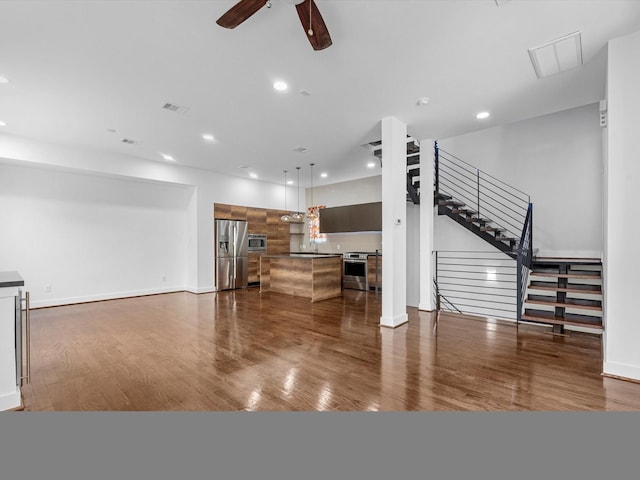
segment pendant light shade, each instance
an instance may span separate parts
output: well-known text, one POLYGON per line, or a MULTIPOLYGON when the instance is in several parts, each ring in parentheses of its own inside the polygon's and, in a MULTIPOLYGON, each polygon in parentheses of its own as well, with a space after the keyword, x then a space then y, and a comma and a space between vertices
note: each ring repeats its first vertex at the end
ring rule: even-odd
POLYGON ((314 220, 318 218, 317 212, 316 214, 315 211, 313 199, 313 169, 314 163, 310 163, 310 177, 311 199, 311 210, 308 209, 306 216, 306 218, 310 220, 314 220))
POLYGON ((297 173, 297 211, 291 215, 291 221, 298 222, 302 222, 304 219, 304 215, 300 212, 299 205, 299 198, 300 176, 300 170, 300 166, 296 167, 297 173))
MULTIPOLYGON (((288 171, 284 170, 284 178, 285 176, 284 183, 284 189, 285 207, 285 211, 287 208, 286 196, 287 190, 287 172, 288 171)), ((288 213, 281 216, 280 219, 282 222, 287 223, 291 222, 291 217, 288 213)))

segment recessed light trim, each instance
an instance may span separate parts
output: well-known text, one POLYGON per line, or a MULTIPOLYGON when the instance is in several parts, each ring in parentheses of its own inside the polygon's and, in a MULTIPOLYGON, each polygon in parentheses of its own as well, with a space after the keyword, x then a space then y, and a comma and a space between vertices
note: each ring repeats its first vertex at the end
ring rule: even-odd
POLYGON ((375 162, 368 162, 367 164, 367 168, 374 168, 376 166, 375 162))
POLYGON ((251 178, 255 179, 259 178, 258 177, 257 173, 251 172, 250 171, 249 175, 251 178))
POLYGON ((293 185, 294 183, 294 181, 292 180, 288 180, 287 183, 289 185, 293 185))
POLYGON ((210 142, 214 142, 215 140, 215 139, 214 135, 207 133, 203 134, 202 133, 202 138, 206 141, 210 142))
POLYGON ((164 160, 169 161, 175 162, 175 158, 172 156, 167 154, 161 153, 160 154, 164 160))
POLYGON ((323 178, 327 178, 328 177, 328 173, 324 172, 322 172, 320 176, 323 178))
POLYGON ((287 83, 281 80, 280 80, 273 82, 273 88, 277 91, 285 91, 289 88, 288 87, 287 83))
POLYGON ((490 116, 490 112, 487 111, 483 111, 476 114, 476 118, 479 119, 485 119, 489 117, 490 116))

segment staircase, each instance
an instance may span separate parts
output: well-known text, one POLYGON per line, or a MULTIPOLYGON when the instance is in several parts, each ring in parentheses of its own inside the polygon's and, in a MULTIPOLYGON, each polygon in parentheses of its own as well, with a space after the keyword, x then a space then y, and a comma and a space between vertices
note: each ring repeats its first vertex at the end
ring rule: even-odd
POLYGON ((602 317, 602 265, 600 261, 595 259, 570 259, 534 258, 530 274, 530 280, 525 301, 525 309, 521 319, 530 322, 552 324, 554 333, 563 333, 564 326, 579 326, 599 330, 603 330, 602 317))
MULTIPOLYGON (((532 235, 532 206, 529 195, 478 169, 438 147, 437 141, 434 146, 435 169, 433 201, 439 215, 445 215, 511 258, 516 261, 516 320, 548 325, 552 325, 554 333, 563 333, 565 326, 577 326, 602 330, 602 266, 598 259, 579 259, 533 258, 532 235)), ((407 200, 415 204, 420 204, 420 145, 408 135, 407 140, 407 200)), ((382 158, 381 140, 370 144, 376 157, 382 158)))

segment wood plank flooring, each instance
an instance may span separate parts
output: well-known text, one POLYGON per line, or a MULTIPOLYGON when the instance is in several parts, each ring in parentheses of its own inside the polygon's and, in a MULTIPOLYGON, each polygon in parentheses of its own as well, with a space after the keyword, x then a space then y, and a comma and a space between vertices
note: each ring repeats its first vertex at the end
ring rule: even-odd
POLYGON ((316 303, 300 298, 250 288, 202 295, 177 293, 33 310, 32 315, 32 383, 24 388, 25 410, 88 411, 283 410, 287 411, 470 410, 640 410, 640 384, 601 376, 601 337, 578 333, 565 337, 549 336, 541 327, 511 325, 442 314, 435 330, 435 314, 408 309, 409 323, 396 329, 379 328, 381 297, 372 292, 345 290, 344 296, 316 303))

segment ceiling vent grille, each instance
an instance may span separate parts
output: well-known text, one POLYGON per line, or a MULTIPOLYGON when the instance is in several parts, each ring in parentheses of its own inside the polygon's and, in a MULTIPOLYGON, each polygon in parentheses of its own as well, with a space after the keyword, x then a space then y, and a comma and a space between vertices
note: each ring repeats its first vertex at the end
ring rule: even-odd
POLYGON ((579 31, 564 36, 546 43, 537 47, 529 49, 529 54, 533 67, 538 78, 541 78, 572 69, 577 67, 583 65, 583 59, 581 43, 581 34, 579 31))
POLYGON ((301 146, 297 147, 292 150, 299 153, 304 153, 308 151, 308 148, 301 146))
POLYGON ((189 110, 189 107, 183 106, 176 104, 168 102, 165 102, 162 107, 164 110, 182 114, 186 114, 189 110))
POLYGON ((128 144, 133 144, 138 143, 134 140, 129 138, 124 138, 120 141, 123 143, 128 144))

